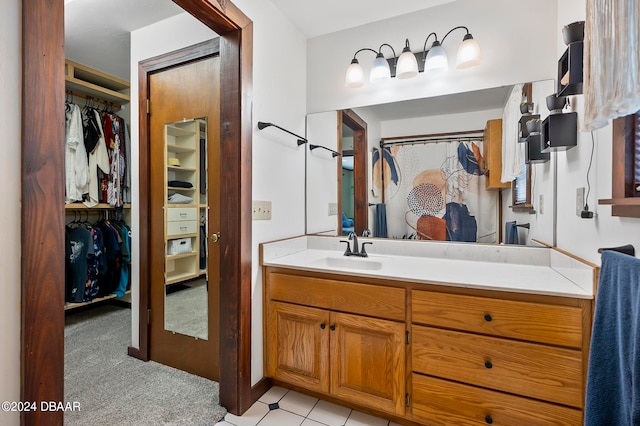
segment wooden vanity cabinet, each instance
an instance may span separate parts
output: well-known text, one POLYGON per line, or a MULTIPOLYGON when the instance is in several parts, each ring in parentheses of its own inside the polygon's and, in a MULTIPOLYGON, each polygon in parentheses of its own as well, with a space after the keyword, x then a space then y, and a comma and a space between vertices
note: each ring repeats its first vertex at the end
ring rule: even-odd
POLYGON ((412 341, 411 360, 412 370, 412 419, 432 425, 449 424, 523 424, 532 425, 541 424, 582 425, 586 363, 590 330, 591 300, 535 296, 534 301, 510 300, 508 294, 501 294, 499 298, 418 290, 413 290, 411 295, 412 341))
POLYGON ((265 371, 267 376, 280 381, 324 394, 365 407, 401 416, 405 414, 406 310, 406 289, 310 277, 289 273, 274 272, 266 267, 265 321, 265 371))

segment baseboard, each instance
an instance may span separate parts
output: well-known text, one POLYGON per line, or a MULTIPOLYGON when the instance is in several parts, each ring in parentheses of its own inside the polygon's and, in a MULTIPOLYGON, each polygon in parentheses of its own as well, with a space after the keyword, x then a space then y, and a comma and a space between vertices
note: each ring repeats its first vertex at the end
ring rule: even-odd
POLYGON ((139 349, 131 346, 129 346, 127 350, 128 355, 135 358, 145 361, 148 361, 141 357, 141 354, 139 349))
POLYGON ((251 391, 251 398, 253 402, 257 401, 258 399, 272 387, 273 383, 270 378, 263 377, 256 385, 252 386, 251 391))

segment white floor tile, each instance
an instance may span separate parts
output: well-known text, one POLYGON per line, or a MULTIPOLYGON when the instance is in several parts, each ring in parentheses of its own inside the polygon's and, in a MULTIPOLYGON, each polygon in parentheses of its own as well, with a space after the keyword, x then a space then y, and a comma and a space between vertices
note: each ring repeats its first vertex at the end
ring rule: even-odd
POLYGON ((232 424, 225 421, 221 421, 215 424, 217 425, 214 426, 233 426, 232 424))
POLYGON ((357 411, 353 410, 349 418, 345 424, 347 426, 387 426, 389 422, 388 420, 375 417, 374 416, 357 411))
POLYGON ((263 395, 258 400, 267 404, 278 402, 288 391, 288 389, 276 386, 273 386, 263 395))
POLYGON ((311 411, 308 416, 308 418, 330 426, 343 426, 349 416, 351 409, 335 404, 320 400, 311 411))
POLYGON ((279 402, 280 408, 302 416, 307 417, 309 413, 318 401, 318 399, 305 395, 295 391, 289 391, 279 402))
POLYGON ((301 425, 302 426, 326 426, 325 424, 317 422, 308 418, 306 419, 305 419, 301 425))
POLYGON ((268 405, 258 401, 251 407, 240 417, 237 416, 230 413, 227 413, 224 420, 229 423, 236 426, 254 426, 258 424, 262 419, 269 411, 268 405))
POLYGON ((271 410, 259 423, 258 426, 300 426, 303 421, 304 421, 304 417, 281 409, 271 410))

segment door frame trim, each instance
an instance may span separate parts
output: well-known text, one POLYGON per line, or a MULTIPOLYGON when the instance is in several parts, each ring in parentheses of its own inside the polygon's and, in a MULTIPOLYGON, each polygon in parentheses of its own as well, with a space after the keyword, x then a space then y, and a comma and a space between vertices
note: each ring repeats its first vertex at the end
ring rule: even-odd
MULTIPOLYGON (((21 279, 21 401, 64 401, 64 288, 61 284, 64 272, 64 146, 61 142, 64 138, 64 2, 58 1, 22 0, 22 79, 21 136, 22 140, 21 279)), ((233 414, 241 414, 253 404, 251 396, 251 175, 253 22, 228 0, 173 0, 181 7, 220 35, 221 77, 224 89, 221 99, 221 145, 229 160, 222 171, 222 185, 229 185, 229 198, 223 200, 226 213, 220 226, 227 231, 230 243, 221 260, 229 270, 221 279, 221 362, 225 363, 220 376, 220 404, 233 414)), ((21 413, 21 423, 27 425, 47 424, 63 425, 63 411, 38 411, 21 413)), ((149 260, 141 254, 141 262, 149 260)))

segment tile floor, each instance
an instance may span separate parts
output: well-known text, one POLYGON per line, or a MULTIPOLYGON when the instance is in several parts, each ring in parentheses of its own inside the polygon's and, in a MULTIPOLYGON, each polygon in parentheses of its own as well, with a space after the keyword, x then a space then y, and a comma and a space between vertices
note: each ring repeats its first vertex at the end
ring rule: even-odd
POLYGON ((393 422, 308 396, 298 392, 275 386, 268 391, 243 415, 239 417, 229 413, 216 426, 340 426, 401 426, 393 422))

